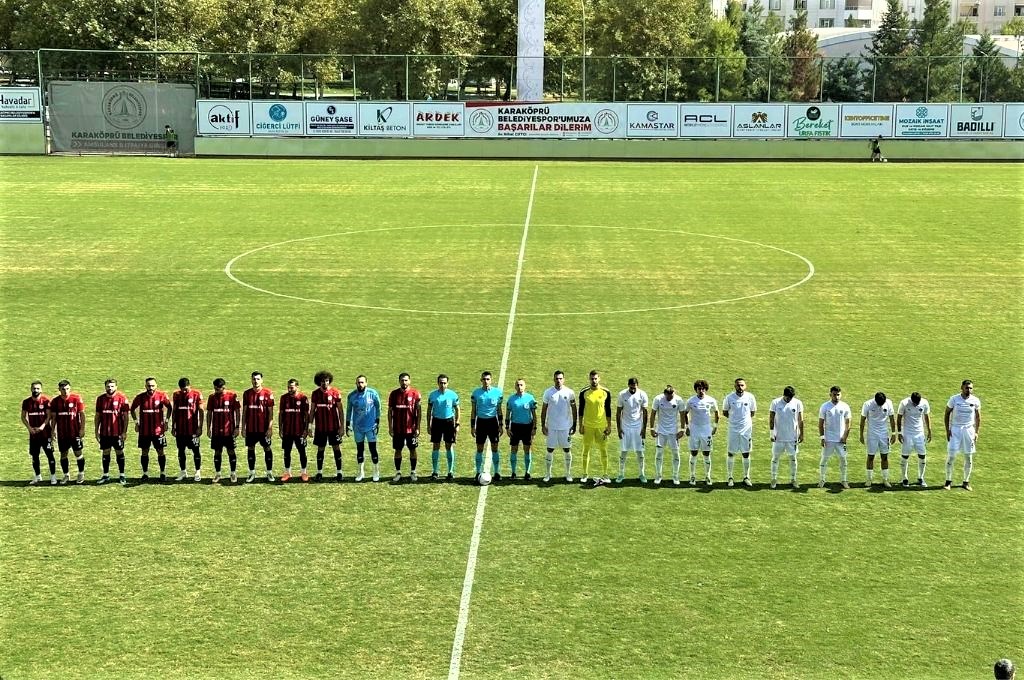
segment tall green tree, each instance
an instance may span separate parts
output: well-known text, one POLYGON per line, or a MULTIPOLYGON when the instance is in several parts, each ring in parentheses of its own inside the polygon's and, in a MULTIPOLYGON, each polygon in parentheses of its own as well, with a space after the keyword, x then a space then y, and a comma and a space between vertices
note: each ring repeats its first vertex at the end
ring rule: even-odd
POLYGON ((769 75, 769 62, 776 38, 773 19, 774 14, 765 15, 762 0, 753 0, 742 16, 739 40, 739 48, 746 57, 744 77, 745 82, 741 99, 753 101, 766 101, 768 97, 769 75))
POLYGON ((789 30, 784 39, 784 51, 789 67, 789 79, 787 88, 780 98, 796 101, 811 101, 819 98, 821 81, 821 64, 816 35, 807 29, 807 11, 799 11, 790 18, 789 30))
POLYGON ((998 47, 987 31, 972 50, 972 54, 964 70, 964 99, 968 101, 1005 101, 1012 88, 1009 69, 1003 64, 998 47))
POLYGON ((963 36, 967 29, 963 23, 950 24, 950 0, 925 0, 923 16, 913 32, 913 45, 910 77, 913 88, 912 93, 915 98, 931 101, 955 101, 959 94, 959 82, 963 44, 963 36))
POLYGON ((911 70, 908 58, 912 53, 914 45, 910 33, 910 21, 899 0, 887 0, 887 6, 878 29, 873 36, 867 55, 873 65, 870 96, 873 101, 903 101, 909 99, 911 90, 908 82, 911 70))
POLYGON ((823 101, 840 102, 859 102, 865 100, 864 83, 864 73, 861 60, 857 57, 846 56, 836 59, 825 59, 823 94, 823 101))

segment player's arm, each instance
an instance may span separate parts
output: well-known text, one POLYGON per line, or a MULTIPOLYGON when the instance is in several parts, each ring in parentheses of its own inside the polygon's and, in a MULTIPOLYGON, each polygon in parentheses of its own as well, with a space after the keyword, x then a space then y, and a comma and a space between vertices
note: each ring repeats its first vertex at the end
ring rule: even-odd
MULTIPOLYGON (((212 437, 212 414, 211 417, 206 424, 206 434, 208 438, 212 437)), ((211 394, 209 398, 211 403, 214 398, 214 394, 211 394)), ((208 408, 211 408, 211 404, 208 402, 208 408)), ((200 428, 200 433, 202 430, 200 428)))
MULTIPOLYGON (((279 434, 284 432, 284 426, 285 410, 282 406, 278 414, 278 428, 279 434)), ((284 400, 285 396, 282 396, 282 401, 284 400)), ((280 435, 283 437, 283 434, 280 435)))
POLYGON ((417 399, 415 403, 414 410, 413 422, 414 426, 414 430, 413 434, 418 435, 421 426, 422 414, 421 403, 421 399, 417 399))
POLYGON ((503 405, 500 400, 496 408, 496 414, 498 422, 498 426, 499 434, 501 434, 503 426, 504 419, 503 418, 503 405))
POLYGON ((932 430, 930 420, 930 413, 925 413, 923 417, 926 428, 926 441, 930 442, 932 438, 932 430))
POLYGON ((243 392, 241 407, 241 416, 240 431, 242 436, 244 437, 246 433, 246 425, 248 406, 246 402, 246 398, 243 392))
POLYGON ((337 404, 338 408, 337 420, 338 430, 343 437, 345 433, 344 423, 346 422, 345 417, 345 409, 343 400, 338 400, 337 404))
POLYGON ((687 405, 680 412, 681 423, 680 428, 685 437, 689 435, 688 419, 689 421, 688 414, 689 406, 687 402, 687 405))
POLYGON ((902 428, 904 416, 901 407, 901 409, 897 414, 895 424, 895 432, 899 441, 902 441, 902 428))
POLYGON ((676 434, 676 439, 679 440, 687 435, 683 433, 686 431, 687 416, 686 412, 686 408, 679 411, 680 427, 676 434))
POLYGON ((621 405, 617 405, 615 419, 616 417, 616 430, 619 437, 621 438, 622 434, 621 416, 623 408, 621 405))
POLYGON ((310 436, 311 430, 311 415, 310 398, 308 397, 303 399, 300 409, 300 416, 301 416, 303 432, 306 437, 310 436))
POLYGON ((456 430, 460 427, 461 413, 461 408, 460 404, 456 403, 453 408, 454 426, 456 430))
POLYGON ((231 409, 233 428, 233 433, 236 437, 241 430, 244 421, 241 420, 241 408, 236 397, 231 409))
POLYGON ((607 390, 605 390, 606 394, 605 397, 604 408, 606 421, 605 436, 609 435, 611 431, 611 393, 607 390))
POLYGON ((542 433, 547 436, 547 424, 546 426, 548 407, 548 403, 543 403, 541 411, 541 421, 542 433))
POLYGON ((373 395, 373 399, 375 418, 375 434, 379 428, 379 424, 381 411, 381 405, 379 397, 375 392, 373 395))
POLYGON ((712 435, 716 434, 718 427, 720 419, 720 414, 718 408, 717 403, 715 404, 714 413, 713 426, 712 435))
MULTIPOLYGON (((35 433, 37 430, 30 425, 28 418, 29 413, 26 409, 22 409, 21 414, 21 421, 28 431, 30 435, 35 433)), ((48 421, 49 416, 47 416, 48 421)))
POLYGON ((980 431, 981 418, 980 413, 980 408, 976 408, 974 411, 974 422, 975 438, 976 440, 980 431))
POLYGON ((587 401, 585 397, 587 389, 583 389, 580 393, 578 408, 574 410, 574 417, 576 416, 576 412, 578 409, 579 432, 584 435, 586 426, 584 417, 586 404, 587 401))
POLYGON ((471 434, 474 438, 476 435, 477 409, 476 399, 471 396, 471 434))
POLYGON ((866 416, 862 413, 860 418, 859 429, 859 439, 861 444, 865 444, 865 438, 864 436, 866 420, 866 416))
POLYGON ((852 427, 852 419, 849 415, 844 418, 844 430, 841 439, 841 443, 845 445, 852 427))
POLYGON ((530 408, 530 412, 532 431, 534 433, 536 432, 538 424, 536 409, 536 403, 532 401, 530 408))
POLYGON ((172 403, 165 398, 161 406, 161 412, 163 416, 163 427, 162 432, 167 432, 173 420, 172 403))
POLYGON ((576 408, 575 397, 574 395, 570 400, 570 411, 572 415, 573 420, 570 431, 570 435, 576 432, 578 423, 576 408))
POLYGON ((891 435, 891 439, 893 443, 895 442, 897 437, 896 420, 894 415, 890 413, 889 418, 889 423, 891 435))
POLYGON ((805 428, 803 411, 801 409, 798 413, 798 443, 802 443, 804 439, 804 426, 805 428))
POLYGON ((820 416, 819 415, 818 423, 819 437, 821 442, 823 447, 825 440, 824 430, 825 418, 820 416))
POLYGON ((653 422, 653 420, 649 421, 648 418, 648 411, 646 407, 641 407, 641 428, 640 433, 642 441, 643 441, 646 435, 646 430, 649 422, 653 422))
POLYGON ((434 403, 428 399, 428 407, 426 413, 427 429, 428 433, 431 432, 433 425, 432 421, 433 419, 433 409, 434 403))
POLYGON ((268 425, 266 434, 268 438, 272 436, 273 427, 274 419, 273 420, 275 406, 272 397, 268 406, 268 414, 267 421, 268 425))
POLYGON ((946 436, 947 441, 951 438, 950 419, 952 408, 947 405, 944 415, 944 421, 946 436))
POLYGON ((774 442, 776 437, 776 432, 775 428, 776 416, 774 409, 769 411, 769 423, 770 437, 772 442, 774 442))
POLYGON ((94 435, 97 441, 99 441, 100 433, 100 407, 101 405, 99 400, 97 400, 96 407, 94 413, 94 435))
POLYGON ((130 410, 130 416, 134 424, 134 428, 137 433, 139 430, 138 411, 141 405, 141 402, 138 396, 133 400, 130 410))

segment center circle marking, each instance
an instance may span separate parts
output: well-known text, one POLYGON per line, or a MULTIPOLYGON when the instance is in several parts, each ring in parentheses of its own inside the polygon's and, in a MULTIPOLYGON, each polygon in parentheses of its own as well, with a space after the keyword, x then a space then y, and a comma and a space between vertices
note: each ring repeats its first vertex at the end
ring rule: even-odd
MULTIPOLYGON (((599 225, 577 225, 544 223, 536 226, 581 229, 602 229, 624 231, 645 231, 715 239, 760 247, 776 251, 800 260, 807 268, 806 274, 799 280, 782 287, 735 297, 676 305, 642 308, 556 312, 517 312, 516 317, 542 317, 608 315, 677 310, 730 303, 782 293, 804 284, 815 275, 815 267, 809 259, 797 253, 780 247, 754 241, 719 235, 668 229, 641 227, 622 227, 599 225)), ((417 314, 508 317, 508 312, 416 309, 359 304, 303 297, 274 291, 256 286, 241 279, 232 270, 239 261, 256 253, 290 244, 337 237, 397 231, 473 226, 465 225, 438 224, 353 230, 286 240, 264 245, 239 254, 227 262, 223 271, 230 280, 237 284, 257 292, 282 298, 305 302, 358 309, 417 314)), ((491 227, 523 226, 518 223, 494 223, 474 226, 491 227)))

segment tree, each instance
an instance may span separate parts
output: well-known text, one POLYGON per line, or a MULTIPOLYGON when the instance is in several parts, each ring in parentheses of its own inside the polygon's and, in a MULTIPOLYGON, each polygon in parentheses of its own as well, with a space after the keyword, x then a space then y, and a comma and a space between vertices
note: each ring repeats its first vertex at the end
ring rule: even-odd
POLYGON ((1017 44, 1018 61, 1020 61, 1022 51, 1024 51, 1024 16, 1016 16, 1002 26, 1001 34, 1006 35, 1011 35, 1015 37, 1017 44))
POLYGON ((787 99, 791 101, 811 101, 819 99, 821 69, 816 36, 807 29, 807 11, 800 11, 790 18, 789 32, 784 39, 784 51, 789 67, 789 77, 788 86, 784 92, 780 93, 780 99, 787 99))
POLYGON ((742 99, 753 101, 766 101, 768 97, 769 71, 769 55, 775 39, 769 18, 776 16, 770 13, 766 18, 761 0, 754 0, 743 14, 739 39, 739 47, 746 58, 745 81, 742 99))
POLYGON ((912 54, 915 58, 911 65, 910 75, 913 97, 928 101, 944 101, 955 100, 959 93, 959 81, 963 43, 963 37, 967 27, 961 23, 950 25, 950 0, 925 0, 923 18, 917 25, 913 35, 913 47, 912 54))
POLYGON ((998 49, 990 34, 986 31, 972 51, 972 56, 964 71, 964 97, 969 100, 981 102, 988 101, 1005 101, 1004 97, 1011 88, 1010 72, 1002 62, 998 49))
POLYGON ((857 57, 846 56, 838 59, 825 59, 823 93, 822 97, 824 101, 839 102, 858 102, 864 100, 864 75, 861 62, 857 57))
POLYGON ((910 21, 899 0, 887 0, 887 6, 878 29, 872 37, 872 42, 867 54, 873 65, 871 101, 906 101, 910 91, 908 84, 910 69, 908 58, 911 54, 913 47, 910 34, 910 21))

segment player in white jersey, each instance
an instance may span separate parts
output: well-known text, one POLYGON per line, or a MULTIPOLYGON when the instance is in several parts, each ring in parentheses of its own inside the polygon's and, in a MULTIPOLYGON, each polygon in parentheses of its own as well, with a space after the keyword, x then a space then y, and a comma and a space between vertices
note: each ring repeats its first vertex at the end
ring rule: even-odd
POLYGON ((571 470, 572 461, 571 446, 571 436, 575 432, 577 424, 576 398, 574 392, 564 384, 564 374, 560 369, 553 373, 554 384, 545 391, 542 398, 543 404, 541 414, 542 433, 546 436, 547 453, 546 458, 546 474, 543 481, 550 482, 552 477, 553 453, 555 448, 562 448, 564 453, 565 478, 568 483, 573 481, 571 470))
POLYGON ((947 451, 945 489, 949 490, 952 485, 954 460, 958 453, 964 453, 963 482, 962 486, 966 490, 971 490, 970 477, 973 466, 973 457, 981 423, 981 402, 973 393, 973 381, 963 380, 960 394, 954 395, 948 401, 944 417, 945 427, 948 444, 947 451))
POLYGON ((839 459, 840 475, 840 483, 845 490, 849 488, 848 478, 847 441, 850 432, 852 421, 852 411, 849 405, 841 400, 842 392, 840 386, 831 386, 830 391, 830 399, 819 408, 819 432, 822 448, 821 459, 819 465, 819 487, 824 487, 826 483, 826 475, 828 462, 832 455, 837 455, 839 459))
POLYGON ((714 434, 716 433, 719 419, 718 401, 706 394, 709 386, 706 380, 698 379, 693 386, 695 393, 687 402, 683 415, 684 434, 689 438, 690 459, 689 464, 689 482, 692 487, 696 484, 695 472, 698 452, 703 453, 705 474, 705 485, 711 488, 711 454, 714 434))
POLYGON ((770 488, 776 489, 779 461, 782 454, 787 453, 790 460, 791 484, 794 489, 800 489, 797 479, 797 459, 799 444, 803 442, 804 434, 803 403, 795 397, 796 393, 794 386, 786 386, 781 397, 774 399, 771 403, 769 417, 769 427, 771 432, 772 450, 770 488))
POLYGON ((927 486, 925 481, 926 457, 926 444, 932 440, 932 432, 930 418, 930 406, 928 400, 924 399, 920 393, 915 391, 909 397, 902 400, 897 409, 896 427, 898 435, 898 440, 902 443, 901 456, 902 487, 910 487, 908 472, 910 455, 916 452, 918 457, 918 476, 917 483, 922 489, 927 486))
POLYGON ((656 447, 656 464, 654 484, 659 485, 662 480, 662 475, 664 455, 664 448, 668 447, 672 450, 673 458, 673 483, 678 486, 680 482, 679 474, 680 466, 679 441, 683 436, 683 415, 685 407, 685 403, 682 398, 676 395, 672 385, 666 385, 664 392, 653 399, 649 421, 651 436, 655 439, 656 447))
POLYGON ((866 462, 866 489, 873 485, 874 459, 876 454, 880 455, 883 484, 884 488, 890 488, 888 455, 891 446, 896 440, 895 408, 884 392, 876 392, 873 398, 865 402, 862 407, 859 430, 860 434, 860 443, 866 444, 867 455, 866 462))
POLYGON ((618 477, 615 482, 620 483, 624 482, 626 461, 629 452, 637 452, 639 474, 638 478, 640 483, 646 483, 645 466, 645 442, 649 404, 648 395, 639 386, 638 378, 632 377, 628 379, 628 388, 619 392, 616 413, 616 427, 620 442, 620 456, 618 477))
POLYGON ((728 419, 729 429, 727 448, 727 471, 729 488, 734 485, 733 479, 734 457, 736 453, 741 454, 743 462, 743 484, 748 487, 752 486, 750 479, 750 454, 752 449, 753 431, 753 418, 757 410, 756 399, 753 394, 746 392, 746 384, 744 378, 737 378, 734 382, 734 391, 724 398, 722 406, 722 413, 728 419))

